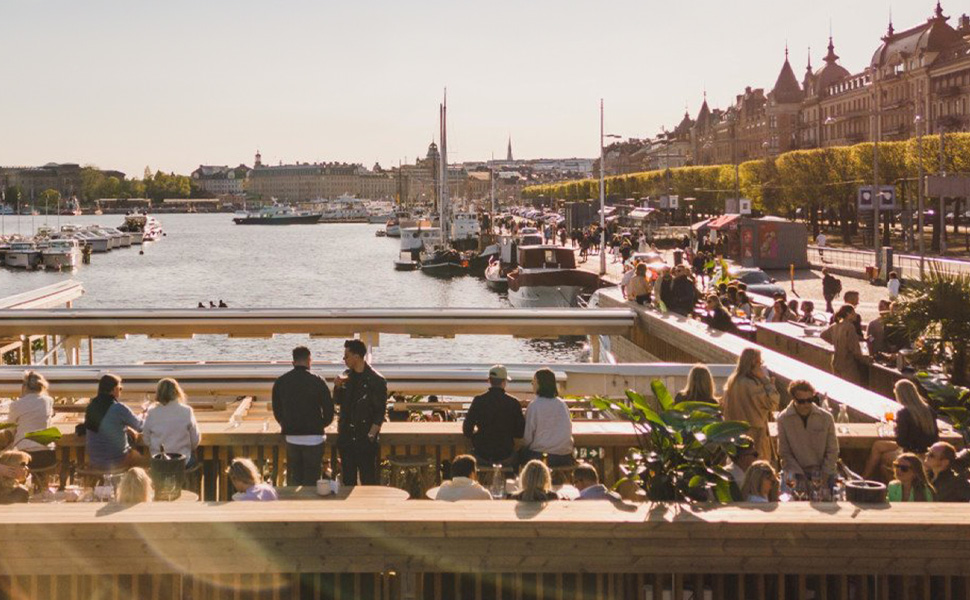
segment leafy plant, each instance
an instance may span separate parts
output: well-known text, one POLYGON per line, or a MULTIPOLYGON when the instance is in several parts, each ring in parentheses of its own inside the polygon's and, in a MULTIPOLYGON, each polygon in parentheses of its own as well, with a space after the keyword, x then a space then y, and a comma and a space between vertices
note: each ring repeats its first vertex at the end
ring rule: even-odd
POLYGON ((25 439, 30 440, 42 445, 46 445, 61 439, 62 435, 58 428, 54 427, 50 427, 45 429, 24 434, 25 439))
POLYGON ((929 399, 931 406, 937 411, 945 415, 955 430, 961 433, 966 444, 970 444, 970 389, 945 382, 938 377, 925 372, 920 372, 915 376, 929 399))
POLYGON ((638 447, 629 452, 626 460, 627 478, 642 486, 651 501, 689 502, 714 500, 725 503, 731 500, 730 476, 720 464, 726 455, 743 443, 741 437, 749 428, 748 423, 739 421, 724 421, 718 404, 702 402, 675 402, 661 380, 656 379, 651 382, 651 389, 660 409, 656 411, 642 395, 632 390, 626 390, 627 402, 598 397, 591 400, 595 407, 632 423, 638 439, 638 447))

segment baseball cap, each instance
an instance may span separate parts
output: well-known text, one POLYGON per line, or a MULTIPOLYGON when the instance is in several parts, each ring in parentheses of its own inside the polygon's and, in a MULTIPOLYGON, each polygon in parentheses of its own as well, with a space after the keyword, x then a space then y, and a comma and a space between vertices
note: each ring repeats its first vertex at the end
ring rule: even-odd
POLYGON ((507 369, 502 365, 495 365, 490 368, 488 376, 491 379, 509 380, 507 369))

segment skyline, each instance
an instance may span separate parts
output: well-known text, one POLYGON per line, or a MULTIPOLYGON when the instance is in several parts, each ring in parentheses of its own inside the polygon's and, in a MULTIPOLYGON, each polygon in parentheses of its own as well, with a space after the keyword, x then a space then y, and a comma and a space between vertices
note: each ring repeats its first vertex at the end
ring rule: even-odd
MULTIPOLYGON (((76 6, 62 1, 7 6, 8 33, 0 39, 0 52, 12 59, 0 98, 2 113, 17 116, 0 124, 0 165, 36 165, 51 162, 77 162, 124 171, 129 177, 140 177, 144 168, 188 173, 200 164, 250 165, 258 148, 265 164, 324 161, 379 163, 386 168, 422 156, 437 132, 437 107, 446 86, 449 98, 449 159, 456 162, 503 158, 510 134, 515 158, 594 157, 598 154, 598 102, 605 98, 607 133, 645 138, 679 122, 685 110, 694 118, 706 92, 711 107, 725 107, 748 85, 770 90, 781 67, 787 42, 794 71, 801 80, 810 44, 814 68, 820 67, 831 26, 840 63, 855 74, 865 67, 888 25, 890 2, 866 0, 847 5, 825 0, 797 7, 758 0, 727 12, 712 0, 657 6, 621 1, 592 13, 579 2, 491 3, 489 12, 432 1, 410 6, 374 1, 347 5, 294 2, 275 4, 211 2, 199 7, 183 0, 167 3, 162 10, 102 0, 76 6), (596 16, 609 26, 600 31, 596 16), (704 27, 715 22, 720 32, 704 27)), ((919 0, 891 7, 897 32, 924 22, 936 1, 919 0)), ((960 15, 955 2, 942 3, 952 22, 960 15)))

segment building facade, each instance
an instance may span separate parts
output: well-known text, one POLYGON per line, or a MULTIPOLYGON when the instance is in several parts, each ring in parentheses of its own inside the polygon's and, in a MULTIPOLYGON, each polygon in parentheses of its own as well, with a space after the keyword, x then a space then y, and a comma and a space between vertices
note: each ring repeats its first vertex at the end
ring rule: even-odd
POLYGON ((243 196, 246 190, 246 183, 251 169, 243 164, 234 168, 226 166, 201 165, 191 173, 192 182, 201 189, 218 197, 243 196))

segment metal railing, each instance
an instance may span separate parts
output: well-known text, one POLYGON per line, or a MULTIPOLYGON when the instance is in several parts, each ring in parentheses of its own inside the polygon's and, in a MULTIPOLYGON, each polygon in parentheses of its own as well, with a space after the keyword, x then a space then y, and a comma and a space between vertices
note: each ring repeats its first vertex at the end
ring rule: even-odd
MULTIPOLYGON (((865 267, 875 265, 875 255, 873 251, 826 247, 819 247, 811 244, 808 248, 808 262, 815 267, 834 267, 851 270, 861 275, 865 274, 865 267)), ((904 279, 920 279, 920 256, 907 254, 893 254, 893 269, 904 279)), ((928 272, 935 268, 953 273, 970 274, 970 261, 935 257, 924 257, 924 270, 928 272)))

